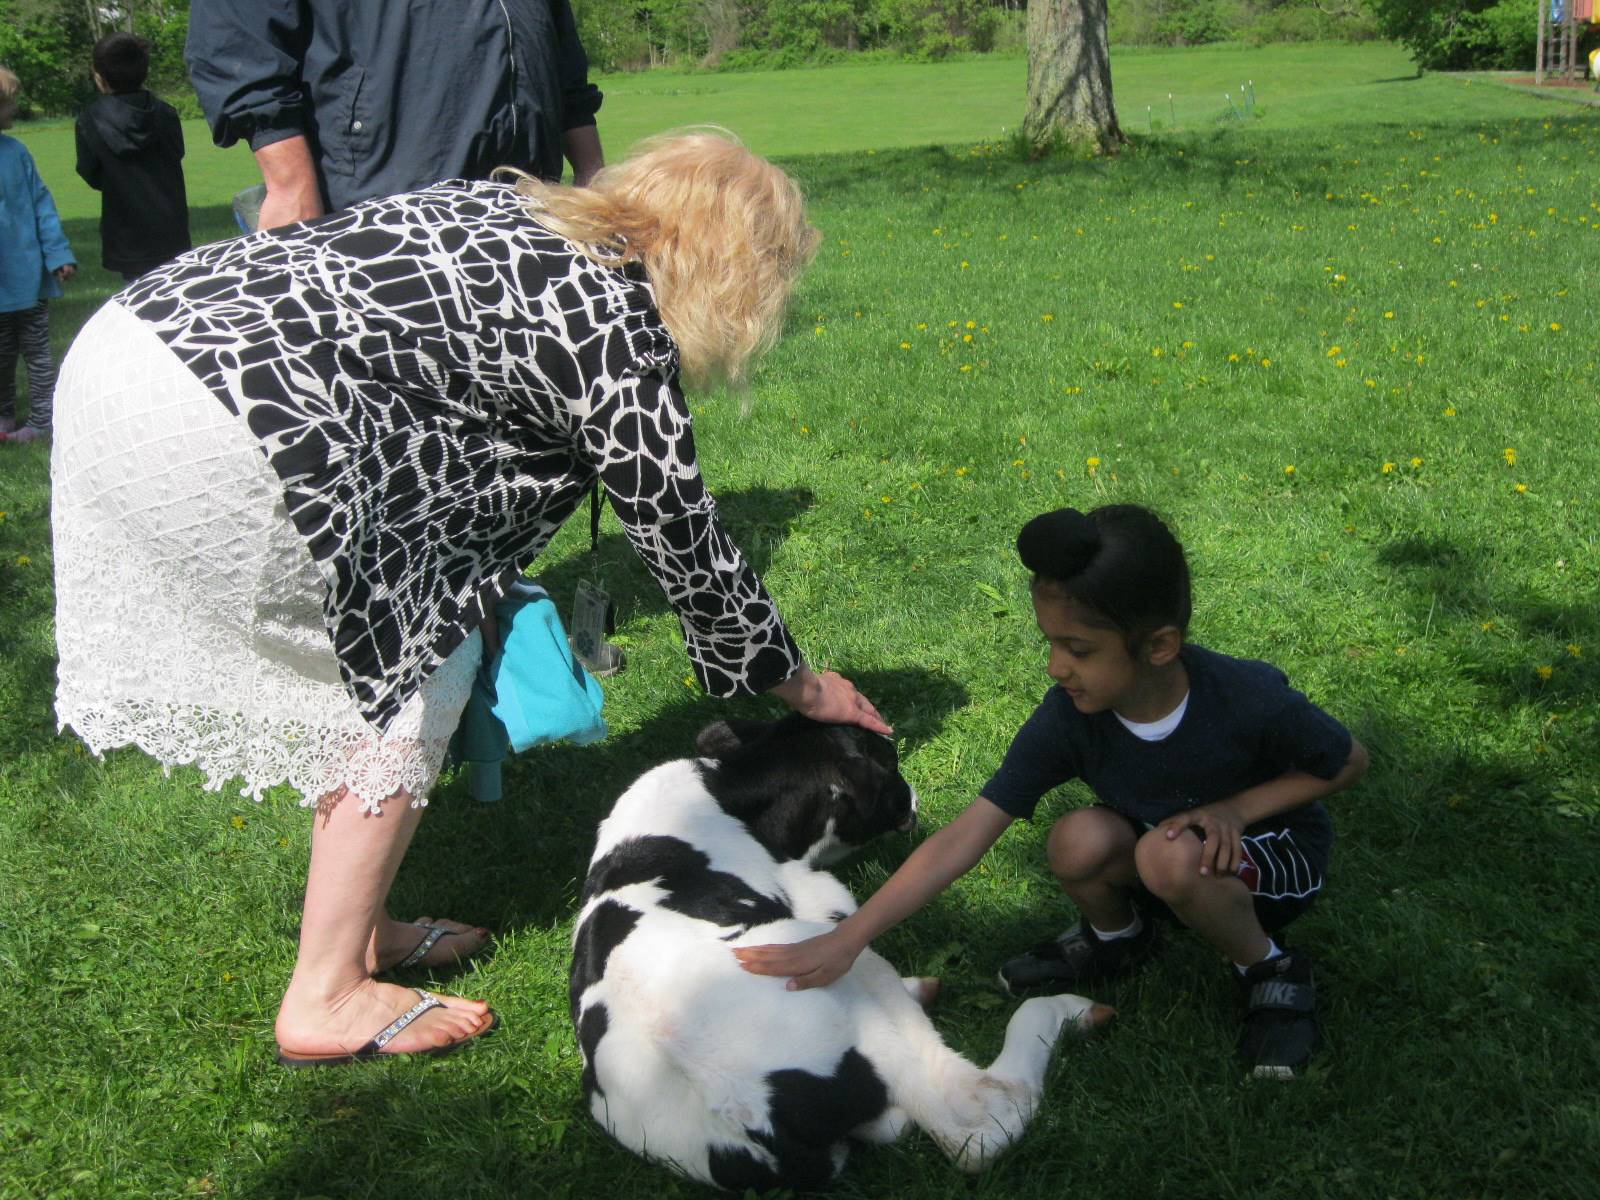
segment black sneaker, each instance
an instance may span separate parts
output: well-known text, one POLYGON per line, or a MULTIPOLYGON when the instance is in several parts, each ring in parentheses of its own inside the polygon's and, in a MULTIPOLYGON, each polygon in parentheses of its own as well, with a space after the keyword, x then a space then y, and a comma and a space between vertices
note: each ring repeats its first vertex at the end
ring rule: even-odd
POLYGON ((1300 1075, 1318 1042, 1318 1030, 1315 1018, 1315 990, 1311 958, 1301 952, 1286 952, 1249 968, 1240 981, 1246 1004, 1243 1029, 1239 1041, 1239 1052, 1253 1078, 1288 1080, 1300 1075))
POLYGON ((1072 990, 1083 984, 1107 978, 1129 968, 1145 956, 1152 944, 1155 930, 1151 921, 1145 920, 1140 932, 1130 937, 1103 940, 1096 935, 1087 920, 1080 920, 1077 925, 1056 939, 1041 943, 1026 953, 1008 960, 999 970, 999 981, 1008 993, 1016 997, 1049 994, 1072 990))

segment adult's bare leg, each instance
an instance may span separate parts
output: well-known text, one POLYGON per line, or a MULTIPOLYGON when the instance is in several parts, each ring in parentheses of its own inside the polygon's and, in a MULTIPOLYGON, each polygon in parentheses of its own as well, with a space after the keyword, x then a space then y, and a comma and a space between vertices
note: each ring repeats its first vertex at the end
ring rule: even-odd
MULTIPOLYGON (((410 794, 400 790, 383 802, 381 815, 365 813, 343 792, 324 797, 317 806, 297 962, 274 1027, 279 1045, 285 1050, 304 1055, 348 1053, 355 1050, 416 1003, 415 991, 371 979, 368 961, 387 895, 423 810, 412 807, 410 794)), ((477 1032, 490 1020, 485 1002, 442 996, 445 1007, 427 1012, 395 1037, 386 1048, 396 1053, 414 1052, 454 1042, 477 1032)))

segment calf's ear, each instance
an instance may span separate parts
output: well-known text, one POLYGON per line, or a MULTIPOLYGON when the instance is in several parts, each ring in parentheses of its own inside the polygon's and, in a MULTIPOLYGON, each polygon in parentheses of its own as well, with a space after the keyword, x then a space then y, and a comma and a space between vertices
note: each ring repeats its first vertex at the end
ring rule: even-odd
POLYGON ((717 721, 703 728, 697 736, 695 745, 697 753, 708 758, 721 758, 733 752, 765 732, 769 725, 762 722, 738 719, 717 721))

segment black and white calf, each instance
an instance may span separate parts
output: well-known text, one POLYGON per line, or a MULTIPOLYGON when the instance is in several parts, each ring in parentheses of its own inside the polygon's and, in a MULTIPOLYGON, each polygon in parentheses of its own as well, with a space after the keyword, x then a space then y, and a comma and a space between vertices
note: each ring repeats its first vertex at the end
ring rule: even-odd
POLYGON ((745 973, 730 950, 735 946, 798 941, 822 932, 857 907, 846 887, 818 867, 884 832, 913 827, 917 798, 900 774, 892 742, 863 730, 790 717, 775 723, 716 723, 699 735, 700 758, 668 763, 645 774, 622 796, 600 828, 574 941, 570 1004, 585 1064, 583 1084, 593 1117, 626 1147, 695 1179, 730 1189, 821 1186, 845 1163, 848 1137, 887 1143, 915 1123, 964 1169, 976 1171, 1022 1133, 1039 1101, 1052 1047, 1065 1027, 1095 1024, 1111 1011, 1074 995, 1029 999, 1012 1016, 1001 1056, 985 1071, 946 1047, 918 1002, 935 981, 902 978, 875 952, 864 952, 847 975, 825 988, 788 992, 783 979, 745 973))

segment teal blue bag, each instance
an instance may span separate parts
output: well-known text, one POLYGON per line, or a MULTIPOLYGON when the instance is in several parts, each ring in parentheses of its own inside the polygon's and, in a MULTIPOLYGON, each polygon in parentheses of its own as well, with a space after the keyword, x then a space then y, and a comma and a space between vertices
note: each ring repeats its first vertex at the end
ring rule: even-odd
POLYGON ((451 761, 470 764, 470 790, 482 802, 501 799, 500 767, 507 754, 561 741, 584 745, 603 739, 609 733, 602 714, 604 696, 600 685, 574 656, 554 603, 542 586, 519 579, 495 607, 501 645, 499 653, 481 663, 473 692, 451 744, 451 761))

